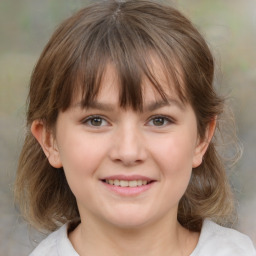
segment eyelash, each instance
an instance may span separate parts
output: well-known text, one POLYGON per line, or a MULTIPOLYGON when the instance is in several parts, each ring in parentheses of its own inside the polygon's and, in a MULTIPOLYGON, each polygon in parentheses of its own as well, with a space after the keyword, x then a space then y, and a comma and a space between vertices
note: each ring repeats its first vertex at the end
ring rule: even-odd
POLYGON ((151 126, 162 128, 160 127, 166 127, 168 125, 175 123, 175 122, 172 117, 171 119, 169 116, 159 115, 155 115, 151 117, 150 117, 147 123, 148 124, 151 126), (152 124, 150 125, 149 123, 154 121, 156 119, 162 119, 164 120, 164 124, 162 125, 158 125, 160 126, 152 124))
POLYGON ((89 116, 86 118, 82 120, 82 124, 89 125, 87 126, 93 127, 97 127, 108 126, 109 124, 110 123, 106 120, 107 119, 99 115, 92 115, 90 116, 89 116), (100 126, 89 124, 90 121, 97 120, 95 119, 99 119, 103 122, 104 122, 108 123, 104 125, 98 125, 100 126))
MULTIPOLYGON (((169 116, 159 115, 153 115, 155 116, 151 116, 146 123, 148 126, 152 126, 162 128, 160 127, 165 127, 168 125, 175 123, 175 122, 172 117, 171 119, 169 116), (149 124, 157 119, 161 119, 165 122, 164 123, 159 125, 153 124, 149 124)), ((98 115, 93 115, 89 116, 83 120, 82 119, 82 124, 88 125, 90 127, 101 127, 108 126, 109 124, 105 117, 98 115), (88 122, 91 122, 97 119, 101 121, 100 125, 94 125, 88 122), (102 122, 105 122, 104 126, 103 124, 102 126, 102 122)))

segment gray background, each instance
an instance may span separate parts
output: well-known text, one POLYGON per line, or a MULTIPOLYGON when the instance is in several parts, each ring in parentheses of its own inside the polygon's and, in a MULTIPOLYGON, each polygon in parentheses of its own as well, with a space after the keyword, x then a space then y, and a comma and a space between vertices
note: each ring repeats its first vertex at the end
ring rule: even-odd
MULTIPOLYGON (((40 240, 42 236, 27 226, 14 206, 12 194, 12 187, 15 175, 18 157, 25 131, 24 125, 25 103, 29 78, 34 65, 49 37, 60 21, 81 7, 86 5, 86 1, 76 0, 68 0, 64 1, 58 0, 0 0, 0 7, 0 217, 0 256, 28 255, 36 240, 40 240)), ((256 202, 255 196, 256 177, 255 173, 256 159, 256 117, 255 113, 256 87, 256 0, 177 0, 172 2, 181 10, 188 15, 206 37, 213 51, 220 70, 217 81, 223 93, 229 93, 231 99, 230 103, 235 113, 240 139, 244 146, 244 155, 232 171, 231 179, 238 201, 239 224, 237 228, 251 237, 256 244, 256 222, 255 218, 256 202)))

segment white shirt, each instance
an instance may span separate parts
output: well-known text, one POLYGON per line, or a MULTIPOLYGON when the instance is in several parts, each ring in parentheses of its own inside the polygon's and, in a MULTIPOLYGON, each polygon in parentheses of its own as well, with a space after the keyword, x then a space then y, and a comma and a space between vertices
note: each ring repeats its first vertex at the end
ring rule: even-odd
MULTIPOLYGON (((202 228, 198 243, 196 247, 190 256, 256 256, 256 251, 251 240, 245 235, 239 232, 232 229, 222 227, 213 222, 209 220, 205 220, 202 228)), ((80 256, 73 247, 69 239, 67 234, 68 224, 65 224, 59 229, 51 234, 38 245, 37 248, 28 256, 80 256)))

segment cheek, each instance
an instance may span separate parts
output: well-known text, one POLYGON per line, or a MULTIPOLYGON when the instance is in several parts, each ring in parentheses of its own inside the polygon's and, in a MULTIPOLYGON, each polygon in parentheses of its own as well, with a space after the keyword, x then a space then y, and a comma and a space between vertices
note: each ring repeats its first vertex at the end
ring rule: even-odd
POLYGON ((191 150, 185 150, 188 148, 180 144, 173 143, 165 148, 167 153, 162 155, 161 159, 162 165, 161 167, 162 171, 162 178, 164 182, 165 188, 166 186, 164 197, 168 201, 173 203, 177 205, 184 194, 188 186, 191 177, 192 169, 192 157, 191 150))
POLYGON ((91 198, 94 196, 90 193, 92 192, 94 187, 94 183, 97 179, 97 170, 101 161, 102 161, 104 148, 98 146, 97 140, 91 140, 90 138, 76 134, 69 134, 69 136, 63 136, 59 148, 60 156, 67 181, 71 190, 79 202, 83 198, 91 198))
POLYGON ((185 135, 181 133, 179 137, 176 133, 176 136, 169 136, 163 139, 160 144, 156 147, 152 147, 154 158, 154 160, 160 168, 160 175, 162 176, 162 180, 166 182, 166 184, 170 189, 173 195, 179 199, 185 191, 188 185, 191 176, 193 159, 194 153, 194 140, 192 136, 185 135))
POLYGON ((164 166, 164 169, 170 169, 170 172, 180 172, 184 169, 192 169, 192 165, 193 159, 195 152, 195 139, 191 136, 186 135, 182 134, 180 136, 173 134, 174 135, 164 137, 157 143, 153 143, 151 150, 152 154, 155 158, 155 159, 160 165, 164 166))
POLYGON ((168 178, 171 183, 173 183, 173 187, 177 187, 177 188, 181 187, 185 188, 187 185, 189 181, 191 175, 192 169, 192 160, 193 156, 192 151, 180 143, 171 143, 170 145, 166 146, 166 151, 161 156, 163 175, 168 178))
POLYGON ((97 167, 100 162, 100 160, 104 154, 104 148, 94 139, 90 137, 86 136, 81 136, 84 134, 74 133, 67 136, 63 135, 61 142, 59 146, 60 157, 66 174, 75 178, 81 178, 84 176, 92 175, 95 171, 97 167))

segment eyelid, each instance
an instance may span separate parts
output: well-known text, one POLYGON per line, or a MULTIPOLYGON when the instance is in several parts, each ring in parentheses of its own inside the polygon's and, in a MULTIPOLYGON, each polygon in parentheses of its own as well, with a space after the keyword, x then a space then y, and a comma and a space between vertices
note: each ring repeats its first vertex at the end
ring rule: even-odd
POLYGON ((109 126, 110 124, 106 117, 105 117, 101 115, 93 114, 94 115, 90 115, 86 117, 81 120, 81 123, 88 126, 88 127, 92 127, 97 128, 109 126), (98 118, 104 120, 107 124, 108 125, 95 126, 88 124, 88 121, 95 119, 93 118, 98 118))
MULTIPOLYGON (((168 125, 173 124, 176 122, 175 119, 167 115, 157 114, 152 116, 147 120, 146 124, 149 124, 149 122, 156 118, 163 118, 168 121, 168 124, 167 124, 160 126, 154 126, 156 127, 160 127, 158 128, 165 127, 168 125)), ((151 126, 153 126, 152 124, 151 126)))

